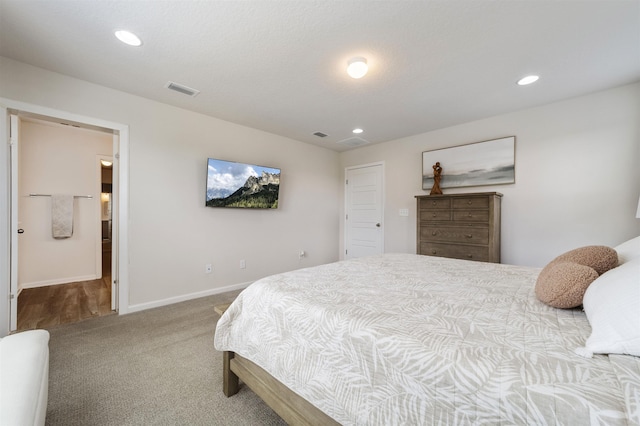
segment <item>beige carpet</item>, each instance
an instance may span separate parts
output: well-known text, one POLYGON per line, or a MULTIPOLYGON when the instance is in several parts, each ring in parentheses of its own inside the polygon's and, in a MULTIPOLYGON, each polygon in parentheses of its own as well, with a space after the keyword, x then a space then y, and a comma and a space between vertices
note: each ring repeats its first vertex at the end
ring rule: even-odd
POLYGON ((115 315, 86 320, 75 324, 60 326, 50 329, 50 377, 47 425, 282 425, 286 424, 249 389, 243 385, 237 395, 227 399, 222 392, 222 354, 213 348, 214 327, 219 317, 214 311, 214 306, 232 301, 239 292, 231 292, 122 316, 115 315))

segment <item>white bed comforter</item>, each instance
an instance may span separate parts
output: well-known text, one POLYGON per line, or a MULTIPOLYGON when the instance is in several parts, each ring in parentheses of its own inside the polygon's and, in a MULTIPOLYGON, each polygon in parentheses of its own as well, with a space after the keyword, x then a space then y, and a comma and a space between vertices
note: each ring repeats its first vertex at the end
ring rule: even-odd
POLYGON ((558 310, 538 302, 533 290, 539 269, 405 254, 387 254, 298 270, 261 279, 243 291, 218 322, 215 337, 215 349, 233 351, 254 362, 343 425, 524 424, 598 425, 640 424, 640 357, 595 355, 591 360, 574 355, 574 349, 583 345, 591 330, 582 310, 558 310))

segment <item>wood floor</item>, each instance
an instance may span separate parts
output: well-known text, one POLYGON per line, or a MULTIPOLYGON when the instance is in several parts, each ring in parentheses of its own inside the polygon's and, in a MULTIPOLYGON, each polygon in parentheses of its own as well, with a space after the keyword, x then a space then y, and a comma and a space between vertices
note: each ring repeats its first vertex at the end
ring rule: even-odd
POLYGON ((33 329, 45 329, 57 325, 76 322, 84 319, 111 314, 111 288, 109 275, 103 275, 103 279, 42 287, 23 289, 20 294, 18 300, 17 331, 33 329))

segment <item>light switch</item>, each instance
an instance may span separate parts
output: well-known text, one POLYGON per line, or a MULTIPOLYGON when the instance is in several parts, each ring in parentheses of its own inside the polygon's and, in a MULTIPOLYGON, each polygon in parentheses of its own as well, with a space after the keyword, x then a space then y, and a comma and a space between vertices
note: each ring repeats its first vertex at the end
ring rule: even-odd
POLYGON ((405 216, 405 217, 409 216, 409 210, 407 209, 400 209, 399 211, 399 215, 401 216, 405 216))

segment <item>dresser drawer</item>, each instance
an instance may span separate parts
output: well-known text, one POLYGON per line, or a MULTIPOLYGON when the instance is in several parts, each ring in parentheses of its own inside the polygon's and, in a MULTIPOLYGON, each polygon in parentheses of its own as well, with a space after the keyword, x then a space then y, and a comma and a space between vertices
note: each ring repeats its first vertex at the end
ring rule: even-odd
POLYGON ((468 244, 481 244, 485 245, 489 243, 489 231, 488 227, 445 227, 423 226, 421 229, 421 240, 437 242, 470 243, 468 244))
POLYGON ((450 221, 452 217, 451 216, 451 210, 423 210, 419 212, 420 216, 419 217, 420 221, 450 221))
POLYGON ((424 199, 420 201, 420 210, 443 209, 451 209, 451 198, 431 198, 429 199, 424 199))
POLYGON ((489 210, 461 210, 457 211, 453 210, 453 220, 459 222, 489 222, 489 210))
POLYGON ((489 251, 487 247, 449 244, 427 243, 421 243, 420 247, 421 249, 419 254, 443 257, 487 262, 489 259, 489 251))
POLYGON ((452 201, 452 209, 489 209, 489 197, 470 197, 468 198, 454 198, 452 201))

